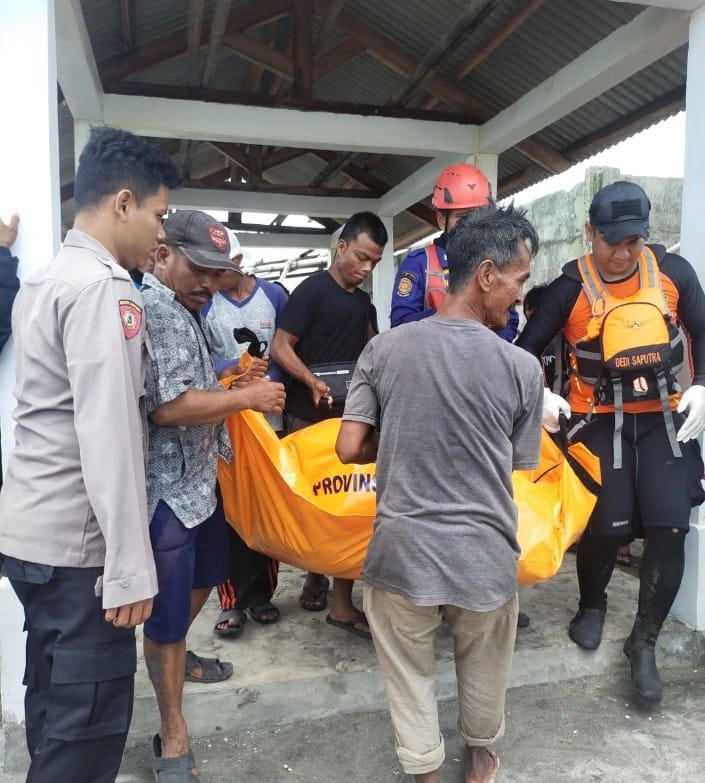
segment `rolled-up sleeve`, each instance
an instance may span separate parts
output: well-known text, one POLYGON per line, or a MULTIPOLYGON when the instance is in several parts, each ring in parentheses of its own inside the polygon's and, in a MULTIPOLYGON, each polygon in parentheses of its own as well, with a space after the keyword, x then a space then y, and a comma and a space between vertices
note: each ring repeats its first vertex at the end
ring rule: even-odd
POLYGON ((374 383, 374 349, 377 338, 373 338, 366 346, 358 359, 353 375, 350 388, 347 395, 344 412, 342 417, 343 421, 352 421, 366 423, 378 428, 380 406, 374 383))

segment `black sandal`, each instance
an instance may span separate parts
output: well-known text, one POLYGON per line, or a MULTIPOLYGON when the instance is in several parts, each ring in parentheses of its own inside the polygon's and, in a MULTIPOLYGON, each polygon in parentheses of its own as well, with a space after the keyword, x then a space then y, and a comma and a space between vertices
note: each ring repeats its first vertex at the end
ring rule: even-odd
POLYGON ((322 611, 327 608, 327 596, 329 588, 329 581, 328 577, 324 576, 321 585, 318 589, 308 587, 305 583, 298 601, 304 610, 315 612, 322 611))
POLYGON ((248 607, 247 614, 252 620, 260 624, 272 624, 278 621, 280 617, 280 610, 270 602, 265 603, 248 607))
POLYGON ((214 632, 220 636, 225 637, 234 638, 240 636, 243 632, 245 623, 247 619, 247 615, 242 611, 238 609, 222 610, 214 627, 214 632), (227 624, 221 629, 222 624, 227 624))

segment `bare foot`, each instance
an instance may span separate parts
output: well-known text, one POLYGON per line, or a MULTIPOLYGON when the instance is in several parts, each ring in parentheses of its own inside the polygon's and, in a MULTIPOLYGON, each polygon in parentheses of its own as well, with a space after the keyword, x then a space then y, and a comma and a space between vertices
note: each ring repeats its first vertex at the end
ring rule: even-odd
POLYGON ((494 783, 496 775, 500 765, 499 759, 496 753, 489 748, 479 747, 467 747, 465 755, 465 783, 494 783))

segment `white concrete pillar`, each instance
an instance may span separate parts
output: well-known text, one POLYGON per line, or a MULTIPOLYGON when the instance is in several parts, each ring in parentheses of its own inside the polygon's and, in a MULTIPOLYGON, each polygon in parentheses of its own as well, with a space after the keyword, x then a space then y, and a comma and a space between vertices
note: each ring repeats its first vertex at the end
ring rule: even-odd
POLYGON ((394 229, 392 216, 380 216, 388 234, 388 240, 381 259, 374 270, 372 280, 372 301, 377 311, 378 323, 380 331, 390 328, 390 322, 391 300, 396 270, 394 260, 394 229))
MULTIPOLYGON (((690 23, 686 94, 686 130, 684 175, 682 197, 681 242, 681 254, 691 262, 697 271, 701 284, 705 287, 705 223, 702 212, 705 201, 705 110, 705 7, 693 12, 690 23)), ((691 514, 691 530, 686 539, 686 569, 681 587, 671 613, 690 626, 699 630, 705 630, 705 506, 701 506, 691 514)))
MULTIPOLYGON (((21 215, 18 240, 12 250, 20 259, 20 279, 50 259, 60 247, 60 218, 57 89, 54 0, 23 0, 4 3, 0 28, 0 71, 3 75, 3 102, 5 119, 2 127, 0 145, 0 170, 3 174, 0 192, 0 213, 6 221, 15 210, 21 215)), ((23 688, 21 684, 24 656, 23 618, 21 608, 7 582, 3 580, 0 590, 0 683, 3 723, 23 721, 23 688)), ((0 415, 2 419, 3 456, 9 452, 13 442, 11 413, 13 409, 14 366, 13 347, 11 339, 0 355, 0 415)))
POLYGON ((77 169, 80 155, 89 138, 91 126, 97 123, 84 120, 74 119, 74 145, 75 169, 77 169))

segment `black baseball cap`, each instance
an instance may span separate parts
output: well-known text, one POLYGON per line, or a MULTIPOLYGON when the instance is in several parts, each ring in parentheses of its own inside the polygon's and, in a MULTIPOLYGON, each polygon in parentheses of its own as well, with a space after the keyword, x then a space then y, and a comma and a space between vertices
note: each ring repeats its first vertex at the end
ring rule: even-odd
POLYGON ((589 209, 589 218, 591 225, 602 233, 607 243, 616 244, 629 236, 640 236, 647 240, 649 236, 649 216, 651 204, 644 190, 636 183, 625 181, 618 181, 604 187, 595 194, 589 209))
POLYGON ((195 210, 182 210, 174 212, 164 223, 165 244, 179 248, 193 264, 201 268, 234 270, 235 266, 230 259, 230 244, 226 229, 222 224, 206 213, 195 210))

